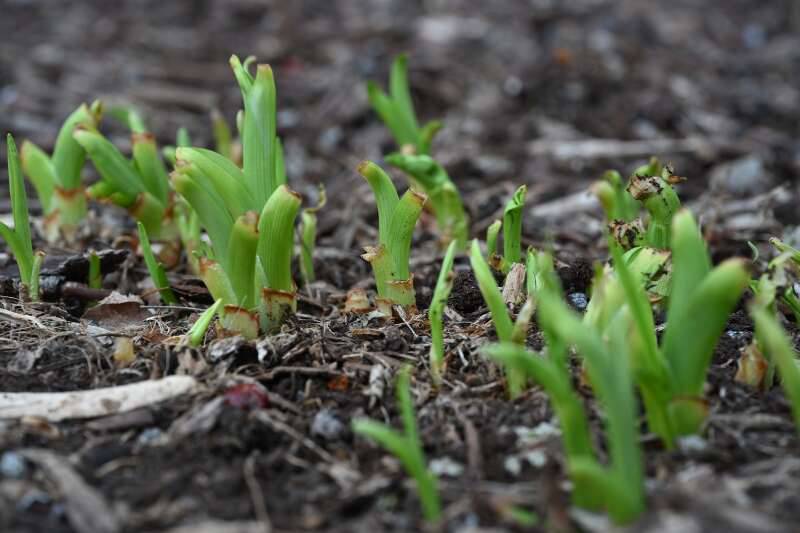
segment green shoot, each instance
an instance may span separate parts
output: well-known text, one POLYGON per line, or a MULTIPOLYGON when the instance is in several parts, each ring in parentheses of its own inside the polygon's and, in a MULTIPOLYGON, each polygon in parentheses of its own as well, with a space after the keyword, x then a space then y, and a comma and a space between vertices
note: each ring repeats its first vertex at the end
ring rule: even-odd
POLYGON ((469 218, 464 207, 463 201, 457 188, 443 167, 431 157, 425 154, 410 154, 399 152, 385 156, 385 162, 403 171, 412 178, 412 186, 419 186, 429 198, 432 209, 437 221, 437 225, 441 234, 440 241, 445 245, 455 240, 459 249, 463 249, 466 245, 469 231, 469 218))
POLYGON ((317 211, 326 205, 326 195, 324 186, 320 183, 319 190, 319 200, 316 207, 302 209, 301 214, 300 269, 306 286, 315 280, 315 274, 313 261, 313 257, 317 234, 317 211))
POLYGON ((14 222, 14 229, 10 228, 0 221, 0 235, 6 242, 17 263, 21 282, 21 293, 31 300, 36 301, 39 297, 39 273, 43 256, 41 252, 34 253, 33 248, 30 228, 27 196, 20 166, 20 160, 14 140, 10 132, 7 136, 7 159, 12 212, 12 218, 14 222))
POLYGON ((410 248, 413 231, 427 197, 423 194, 410 189, 400 198, 389 176, 375 163, 366 160, 358 166, 358 171, 369 183, 375 196, 378 210, 379 226, 379 244, 375 247, 367 247, 362 257, 371 264, 375 278, 379 301, 379 306, 384 308, 399 305, 408 309, 415 308, 416 298, 409 266, 410 248))
POLYGON ((565 305, 552 268, 552 258, 541 253, 535 260, 538 280, 535 292, 539 307, 538 320, 547 344, 546 356, 527 351, 519 345, 504 343, 490 347, 487 351, 491 357, 503 363, 508 374, 521 374, 525 380, 532 378, 544 388, 550 398, 562 429, 568 469, 573 482, 573 500, 576 505, 592 509, 606 509, 616 523, 625 523, 635 519, 644 507, 643 469, 636 422, 637 409, 629 360, 631 347, 627 341, 632 319, 630 308, 618 305, 618 298, 595 295, 602 300, 602 315, 608 319, 601 324, 590 325, 582 321, 565 305), (609 452, 609 465, 605 468, 594 451, 586 415, 580 397, 573 387, 567 356, 571 344, 583 356, 591 384, 605 412, 606 442, 609 452))
POLYGON ((222 299, 217 299, 215 303, 205 310, 192 326, 186 336, 188 345, 194 347, 199 347, 202 343, 205 337, 207 331, 214 317, 223 303, 222 299))
POLYGON ((155 286, 159 293, 163 302, 168 305, 176 305, 178 301, 171 289, 163 266, 156 258, 151 247, 150 241, 145 227, 142 222, 138 222, 138 228, 141 248, 143 257, 144 257, 146 266, 155 286))
POLYGON ((93 289, 98 289, 102 288, 102 282, 103 278, 102 276, 100 256, 93 250, 91 250, 88 257, 89 263, 88 286, 93 289))
POLYGON ((603 175, 603 179, 592 186, 592 191, 598 198, 605 212, 611 233, 619 245, 626 249, 641 245, 663 250, 668 249, 671 238, 670 231, 672 219, 681 207, 680 201, 672 185, 683 178, 674 175, 672 168, 668 165, 662 165, 654 157, 649 164, 637 168, 631 177, 626 188, 623 188, 621 176, 615 171, 608 171, 603 175), (637 218, 641 205, 648 211, 649 217, 647 225, 637 218))
POLYGON ((23 143, 21 149, 21 162, 23 170, 33 184, 45 215, 45 238, 51 243, 63 238, 70 242, 76 239, 78 228, 87 215, 86 199, 81 180, 81 173, 85 159, 85 151, 72 137, 73 131, 77 128, 96 130, 102 114, 102 105, 96 101, 90 107, 83 104, 66 119, 60 130, 56 140, 52 156, 48 156, 44 151, 29 141, 23 143))
POLYGON ((368 98, 373 108, 391 132, 401 152, 429 155, 433 137, 441 127, 441 123, 433 120, 420 129, 417 119, 410 93, 407 72, 407 57, 403 53, 395 58, 391 69, 388 95, 373 82, 368 82, 367 86, 368 98))
POLYGON ((213 109, 211 115, 213 136, 214 136, 216 152, 234 162, 234 156, 233 143, 231 131, 225 119, 218 109, 213 109))
POLYGON ((688 211, 680 211, 674 218, 671 230, 672 237, 673 269, 667 313, 667 323, 660 348, 656 336, 651 307, 644 289, 624 260, 619 249, 613 246, 615 269, 625 294, 624 298, 633 313, 634 330, 627 342, 636 347, 632 352, 632 367, 645 404, 650 429, 661 438, 667 448, 673 447, 677 437, 698 432, 705 418, 707 409, 702 395, 706 375, 717 340, 725 325, 727 318, 749 281, 749 276, 741 260, 728 260, 712 270, 708 252, 692 216, 688 211))
POLYGON ((361 419, 353 421, 353 431, 377 442, 398 458, 408 474, 415 480, 419 497, 425 518, 428 522, 437 522, 441 517, 441 504, 437 486, 437 480, 433 473, 426 467, 426 461, 417 429, 416 418, 410 391, 410 369, 406 367, 400 371, 397 379, 396 388, 397 401, 403 423, 403 433, 399 432, 382 423, 366 419, 361 419))
POLYGON ((503 234, 504 238, 503 243, 504 271, 507 273, 511 268, 513 264, 521 262, 521 243, 522 221, 522 212, 527 192, 527 186, 521 185, 516 191, 505 207, 503 222, 503 234))
POLYGON ((441 123, 433 120, 420 129, 412 102, 408 83, 407 68, 407 59, 405 55, 399 55, 394 60, 390 75, 389 94, 384 93, 373 81, 367 84, 368 96, 373 108, 391 132, 400 150, 385 157, 387 163, 400 169, 411 177, 412 187, 418 187, 427 195, 441 234, 441 242, 445 246, 454 239, 459 249, 463 249, 466 245, 469 229, 469 220, 459 191, 443 167, 430 156, 432 139, 441 127, 441 123))
MULTIPOLYGON (((221 300, 220 314, 222 328, 251 337, 257 336, 260 331, 273 332, 296 307, 296 286, 291 276, 294 224, 301 200, 298 194, 287 187, 280 142, 275 135, 275 85, 268 65, 259 65, 255 77, 248 72, 249 61, 242 63, 233 55, 231 64, 243 96, 245 108, 242 121, 244 150, 244 169, 240 169, 229 158, 210 150, 180 146, 176 151, 176 167, 172 175, 173 186, 195 213, 200 225, 208 234, 210 245, 198 258, 198 271, 215 300, 221 300)), ((187 234, 192 234, 196 225, 191 218, 182 223, 187 234)))
POLYGON ((514 326, 501 292, 496 282, 493 274, 480 249, 479 243, 476 238, 472 243, 470 253, 470 262, 480 290, 484 300, 489 308, 498 338, 502 342, 512 342, 514 326))
POLYGON ((430 367, 434 382, 439 384, 444 370, 445 360, 443 329, 443 317, 446 304, 453 286, 454 275, 452 271, 456 250, 456 242, 452 241, 449 245, 443 260, 428 312, 431 331, 430 367))
POLYGON ((771 361, 774 361, 779 371, 784 391, 790 402, 796 425, 800 432, 800 367, 795 353, 789 340, 773 314, 769 313, 765 308, 751 305, 750 312, 755 324, 757 338, 771 361))
POLYGON ((128 160, 117 148, 98 131, 80 128, 73 133, 73 137, 85 150, 101 177, 99 182, 90 187, 89 194, 96 199, 106 199, 128 210, 138 222, 142 223, 153 238, 168 242, 176 241, 178 237, 177 229, 172 216, 172 202, 169 192, 168 174, 156 145, 154 136, 146 130, 143 120, 134 109, 116 109, 115 114, 132 130, 132 160, 128 160))

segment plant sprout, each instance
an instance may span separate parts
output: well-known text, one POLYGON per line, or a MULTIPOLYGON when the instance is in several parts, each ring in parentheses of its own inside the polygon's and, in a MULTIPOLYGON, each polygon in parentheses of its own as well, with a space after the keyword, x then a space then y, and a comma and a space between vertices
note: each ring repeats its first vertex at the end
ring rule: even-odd
POLYGON ((319 189, 319 198, 317 206, 303 209, 301 213, 300 258, 300 266, 301 274, 306 285, 312 283, 315 279, 315 274, 313 260, 313 256, 316 242, 317 232, 317 212, 325 206, 326 202, 326 195, 324 186, 320 184, 319 189))
POLYGON ((755 324, 756 337, 771 361, 774 361, 779 371, 784 391, 790 402, 796 425, 800 432, 800 368, 797 357, 790 341, 773 314, 769 313, 765 308, 755 305, 750 307, 750 312, 755 324))
POLYGON ((373 108, 391 132, 399 148, 398 152, 387 155, 385 159, 387 163, 403 171, 411 177, 412 187, 419 188, 428 196, 441 236, 441 242, 446 246, 452 240, 457 241, 459 250, 466 246, 469 229, 469 218, 464 208, 460 193, 443 167, 430 155, 432 139, 441 127, 440 121, 431 121, 421 128, 419 127, 410 92, 407 73, 407 59, 405 55, 398 55, 393 62, 390 75, 389 94, 384 93, 374 82, 367 82, 368 97, 373 108))
POLYGON ((443 317, 446 304, 453 286, 454 275, 452 270, 456 251, 456 242, 452 241, 449 245, 443 260, 428 312, 431 331, 431 340, 430 361, 431 373, 435 383, 440 384, 445 362, 444 356, 443 317))
POLYGON ((223 303, 221 299, 215 301, 215 303, 206 309, 198 318, 192 326, 186 336, 186 341, 190 347, 199 347, 202 343, 205 337, 207 331, 214 317, 223 303))
POLYGON ((72 136, 85 150, 101 177, 100 181, 88 188, 90 196, 97 199, 105 199, 128 210, 137 221, 142 223, 151 237, 169 244, 169 249, 161 257, 172 266, 177 262, 177 245, 178 233, 173 217, 172 199, 170 195, 168 175, 152 134, 148 132, 140 115, 132 109, 119 109, 112 112, 132 130, 132 160, 128 160, 112 143, 96 130, 77 128, 72 136))
POLYGON ((48 242, 55 242, 61 237, 72 243, 76 238, 78 228, 87 215, 87 208, 85 192, 81 179, 81 173, 85 160, 85 151, 73 138, 73 131, 79 127, 88 130, 96 130, 102 115, 102 106, 98 100, 90 106, 83 104, 68 117, 62 126, 56 140, 52 156, 48 156, 42 149, 29 141, 24 141, 21 148, 21 162, 23 170, 33 184, 45 215, 44 222, 44 236, 48 242))
POLYGON ((280 327, 286 316, 296 308, 296 286, 291 275, 291 266, 294 223, 301 201, 300 196, 285 185, 286 179, 280 142, 275 135, 275 85, 269 65, 259 65, 255 76, 233 55, 231 63, 242 93, 245 106, 243 121, 243 170, 229 159, 213 151, 197 148, 179 147, 176 151, 177 162, 172 177, 174 187, 195 211, 200 222, 208 234, 212 246, 199 259, 199 273, 215 300, 222 300, 221 321, 223 328, 251 337, 257 336, 259 331, 271 332, 280 327))
POLYGON ((489 349, 490 355, 506 364, 510 372, 522 373, 542 385, 553 403, 562 428, 570 476, 574 484, 573 500, 578 505, 592 509, 605 508, 615 522, 626 523, 637 517, 644 508, 643 468, 637 428, 637 407, 629 361, 635 346, 628 342, 628 333, 633 326, 632 308, 618 305, 618 298, 597 296, 604 299, 602 306, 605 322, 592 326, 583 322, 565 304, 552 271, 552 259, 543 254, 536 262, 544 276, 537 292, 537 317, 547 343, 547 356, 543 357, 514 344, 501 344, 489 349), (573 387, 567 359, 568 346, 575 346, 583 357, 592 387, 605 412, 605 424, 610 465, 603 467, 593 449, 585 412, 573 387))
POLYGON ((88 284, 89 288, 98 289, 102 288, 102 280, 101 263, 100 258, 94 250, 91 250, 88 256, 89 267, 88 284))
POLYGON ((361 419, 353 421, 353 431, 377 442, 398 458, 409 475, 415 480, 419 497, 425 518, 428 522, 437 522, 441 517, 441 506, 436 477, 426 466, 426 462, 416 423, 416 418, 410 391, 410 371, 408 367, 403 367, 398 376, 396 386, 396 393, 397 401, 404 428, 402 433, 397 431, 382 423, 367 419, 361 419))
POLYGON ((364 161, 358 166, 358 171, 369 183, 375 196, 378 210, 379 228, 379 242, 377 246, 365 248, 365 253, 361 256, 372 265, 378 296, 377 305, 386 314, 391 314, 392 305, 399 305, 407 309, 416 308, 416 299, 412 275, 409 268, 410 247, 414 228, 427 198, 424 194, 409 188, 400 198, 389 176, 377 165, 370 161, 364 161))
POLYGON ((527 185, 521 185, 505 205, 503 220, 495 220, 487 229, 487 254, 490 265, 496 270, 501 271, 506 274, 511 270, 513 264, 522 262, 522 248, 521 244, 522 224, 522 213, 527 192, 527 185), (497 239, 502 228, 503 234, 503 255, 498 254, 497 239))
POLYGON ((156 258, 153 252, 147 231, 143 223, 138 221, 138 229, 141 249, 147 269, 160 296, 162 301, 168 305, 175 305, 179 302, 172 291, 163 266, 156 258))
POLYGON ((707 407, 702 395, 706 375, 717 340, 725 325, 727 318, 749 281, 749 276, 741 260, 731 259, 712 269, 708 251, 692 216, 688 211, 682 211, 675 215, 671 228, 673 273, 670 286, 666 328, 659 347, 651 307, 644 289, 623 259, 619 247, 613 247, 616 277, 624 290, 624 299, 633 314, 635 327, 628 336, 628 342, 636 348, 632 352, 632 367, 645 404, 650 429, 661 438, 667 448, 672 448, 679 436, 696 433, 706 417, 707 407))
POLYGON ((408 81, 407 70, 407 55, 401 54, 394 59, 391 69, 388 95, 373 82, 367 82, 368 98, 373 108, 391 132, 397 144, 402 152, 423 155, 430 155, 430 150, 433 137, 441 128, 441 123, 433 120, 420 129, 411 97, 408 81))
POLYGON ((17 263, 21 282, 20 293, 31 300, 35 301, 39 299, 39 274, 44 255, 41 251, 34 253, 31 235, 26 191, 20 167, 20 158, 12 135, 8 133, 7 138, 7 161, 12 211, 12 217, 14 224, 14 229, 10 228, 4 223, 0 221, 0 235, 6 242, 17 263))

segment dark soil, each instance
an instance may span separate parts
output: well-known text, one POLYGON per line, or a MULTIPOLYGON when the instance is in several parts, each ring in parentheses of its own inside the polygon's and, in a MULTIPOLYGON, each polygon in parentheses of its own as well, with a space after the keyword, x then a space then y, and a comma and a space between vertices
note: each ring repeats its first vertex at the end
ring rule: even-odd
MULTIPOLYGON (((424 314, 390 324, 367 315, 347 316, 341 311, 348 289, 374 289, 368 265, 358 255, 376 239, 377 213, 369 189, 354 169, 362 158, 378 160, 394 146, 367 104, 364 82, 386 79, 392 55, 409 51, 412 88, 422 119, 442 118, 445 125, 434 150, 466 197, 474 236, 482 237, 518 183, 529 186, 524 243, 555 250, 561 282, 575 307, 589 295, 595 263, 606 260, 601 213, 581 192, 608 167, 626 173, 655 153, 689 179, 679 187, 682 198, 699 214, 715 261, 735 255, 751 256, 750 240, 767 256, 766 237, 794 232, 800 164, 800 12, 793 1, 714 0, 710 1, 577 0, 516 2, 230 1, 49 2, 0 1, 0 129, 50 149, 61 121, 78 103, 96 98, 137 104, 162 144, 171 143, 177 127, 187 126, 196 144, 210 144, 209 111, 218 107, 231 123, 241 99, 226 62, 231 53, 252 54, 274 66, 279 92, 279 130, 286 146, 289 181, 313 204, 319 181, 328 187, 329 205, 320 212, 320 237, 315 262, 319 281, 301 289, 299 312, 278 335, 252 343, 207 337, 204 349, 178 348, 169 338, 184 333, 210 299, 202 284, 180 271, 169 274, 183 306, 168 309, 154 304, 142 263, 113 239, 132 230, 111 207, 95 206, 93 247, 103 251, 104 289, 87 290, 85 250, 47 250, 45 303, 19 304, 13 260, 0 253, 0 392, 59 392, 113 386, 176 374, 192 374, 204 384, 202 393, 102 419, 58 423, 27 419, 0 421, 0 531, 95 533, 74 520, 75 503, 26 453, 33 448, 50 450, 101 496, 119 531, 166 531, 186 525, 200 531, 224 531, 218 520, 238 531, 377 531, 420 531, 423 527, 415 491, 396 460, 350 431, 350 421, 364 416, 399 424, 392 387, 395 371, 408 362, 416 366, 413 386, 424 450, 439 472, 448 531, 607 531, 603 518, 570 509, 559 434, 546 396, 538 387, 509 402, 500 371, 480 354, 495 334, 467 261, 459 259, 446 330, 448 368, 442 390, 433 389, 426 369, 430 338, 424 314), (83 313, 113 290, 143 295, 144 303, 103 309, 90 320, 83 313), (616 146, 589 153, 581 142, 598 139, 654 143, 634 154, 616 146), (132 337, 137 358, 126 367, 113 360, 115 334, 132 337), (540 525, 527 529, 513 519, 515 507, 536 512, 540 525), (742 177, 735 163, 745 156, 759 159, 761 171, 742 177), (664 139, 691 142, 664 147, 664 139), (577 150, 567 158, 558 149, 577 150)), ((734 381, 739 351, 752 337, 752 324, 741 310, 734 314, 719 342, 708 380, 709 419, 704 432, 669 453, 651 434, 644 437, 649 509, 632 531, 796 531, 800 495, 800 441, 782 390, 756 391, 734 381)), ((420 310, 430 301, 440 262, 431 217, 423 217, 412 250, 420 310)), ((115 142, 128 147, 128 134, 110 119, 103 126, 115 142)), ((602 425, 593 399, 586 395, 598 441, 602 425)), ((529 344, 539 349, 542 335, 532 327, 529 344)))

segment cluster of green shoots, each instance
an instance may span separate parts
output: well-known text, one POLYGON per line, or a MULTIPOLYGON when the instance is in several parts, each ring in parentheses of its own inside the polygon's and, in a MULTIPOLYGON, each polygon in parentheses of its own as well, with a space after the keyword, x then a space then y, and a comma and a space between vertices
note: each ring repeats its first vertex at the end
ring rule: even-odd
POLYGON ((87 202, 81 174, 86 156, 84 149, 74 137, 75 130, 79 128, 85 131, 96 131, 102 115, 102 105, 97 101, 90 106, 83 104, 68 117, 61 128, 56 140, 52 156, 48 156, 43 150, 29 141, 24 142, 21 149, 21 158, 22 168, 33 184, 44 213, 44 236, 50 242, 55 242, 61 238, 71 243, 75 240, 80 226, 87 214, 87 202))
POLYGON ((408 80, 406 55, 400 55, 395 58, 391 68, 388 94, 382 90, 373 82, 369 82, 367 86, 369 101, 376 112, 392 134, 400 150, 385 156, 385 162, 399 169, 409 176, 412 188, 421 190, 428 197, 430 206, 437 221, 441 242, 446 246, 455 239, 460 250, 466 246, 469 230, 469 219, 459 192, 444 168, 431 155, 431 147, 434 136, 443 127, 439 121, 431 121, 420 128, 412 100, 408 80))
POLYGON ((296 286, 291 273, 294 224, 301 202, 300 196, 287 187, 281 144, 276 134, 276 90, 271 68, 266 65, 257 65, 255 76, 249 72, 247 61, 243 64, 234 55, 231 64, 242 93, 244 108, 242 132, 243 165, 241 169, 224 155, 207 149, 179 147, 175 151, 176 165, 171 177, 174 188, 191 206, 209 237, 210 245, 199 252, 199 273, 215 300, 222 300, 221 317, 223 328, 251 337, 275 330, 296 307, 296 286))

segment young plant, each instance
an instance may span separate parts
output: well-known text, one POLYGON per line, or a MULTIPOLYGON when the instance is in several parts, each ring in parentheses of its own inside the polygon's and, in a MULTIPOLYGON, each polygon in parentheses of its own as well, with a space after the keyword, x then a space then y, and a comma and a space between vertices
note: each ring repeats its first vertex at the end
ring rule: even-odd
POLYGON ((214 317, 217 313, 222 304, 222 300, 216 300, 215 303, 204 311, 192 326, 186 336, 186 341, 188 345, 195 348, 201 345, 205 337, 207 331, 214 317))
POLYGON ((681 207, 680 201, 672 185, 684 179, 675 175, 670 165, 662 165, 654 157, 649 163, 636 169, 623 191, 621 176, 615 171, 609 171, 604 174, 603 179, 593 185, 592 190, 598 198, 606 214, 610 232, 620 246, 627 250, 637 246, 646 246, 662 250, 669 248, 671 220, 681 207), (637 217, 640 207, 644 207, 650 215, 646 224, 637 217))
MULTIPOLYGON (((520 345, 524 345, 533 312, 535 308, 534 299, 529 296, 525 304, 521 309, 515 322, 512 318, 502 294, 495 280, 493 272, 482 254, 477 239, 472 242, 470 253, 470 262, 481 293, 489 309, 498 339, 502 343, 512 343, 520 345)), ((525 380, 519 379, 518 374, 512 373, 508 375, 508 388, 509 394, 513 399, 522 392, 525 380)))
POLYGON ((495 269, 507 274, 515 263, 521 263, 522 257, 521 237, 522 231, 522 213, 527 192, 527 185, 521 185, 506 205, 502 222, 497 219, 487 230, 487 244, 489 260, 495 269), (503 231, 503 253, 502 258, 497 252, 497 237, 501 227, 503 231))
POLYGON ((430 155, 431 144, 434 136, 441 128, 441 123, 433 120, 420 129, 413 105, 408 82, 407 69, 407 55, 401 54, 394 59, 390 72, 389 95, 380 89, 377 84, 371 81, 367 83, 367 91, 369 100, 373 108, 390 131, 402 152, 423 155, 430 155))
POLYGON ((673 448, 678 437, 698 432, 708 412, 703 395, 705 378, 717 340, 723 329, 729 315, 750 279, 742 260, 730 259, 713 269, 706 246, 690 212, 682 211, 675 215, 671 229, 673 270, 670 287, 666 327, 659 347, 654 324, 653 313, 644 288, 623 259, 619 247, 613 247, 616 276, 608 280, 614 284, 619 283, 624 291, 624 301, 632 311, 635 327, 628 336, 628 342, 635 348, 631 350, 633 371, 643 398, 650 429, 661 438, 667 448, 673 448))
POLYGON ((88 257, 89 267, 88 281, 87 285, 93 289, 98 289, 102 288, 102 282, 103 280, 101 268, 101 261, 99 255, 94 250, 90 250, 88 257))
POLYGON ((431 332, 430 369, 435 384, 440 384, 445 365, 444 351, 443 320, 444 310, 453 286, 454 275, 452 270, 456 251, 456 242, 452 241, 449 245, 443 260, 428 312, 431 332))
POLYGON ((12 212, 12 218, 14 222, 14 229, 10 228, 4 223, 0 221, 0 236, 5 241, 17 263, 21 281, 20 294, 34 301, 39 300, 39 274, 44 255, 41 251, 34 253, 31 235, 26 191, 20 167, 20 160, 13 137, 9 132, 7 136, 7 160, 12 212))
POLYGON ((251 337, 258 336, 259 329, 269 333, 280 327, 286 316, 296 308, 296 286, 291 275, 294 223, 301 201, 300 196, 285 185, 286 180, 280 143, 275 135, 275 85, 270 66, 260 64, 254 77, 234 55, 231 64, 242 92, 245 108, 243 121, 243 170, 236 166, 230 159, 210 150, 180 147, 176 151, 177 165, 172 177, 174 187, 195 211, 211 242, 206 254, 199 258, 199 273, 215 300, 222 299, 221 321, 223 328, 251 337))
POLYGON ((537 261, 540 282, 536 295, 538 308, 537 318, 547 343, 547 358, 531 353, 518 346, 505 344, 489 352, 511 367, 533 378, 544 387, 551 399, 562 427, 568 460, 568 469, 574 484, 573 498, 576 504, 592 509, 605 508, 615 522, 626 523, 636 518, 644 508, 643 466, 637 427, 637 407, 630 365, 632 347, 627 340, 632 325, 632 310, 627 306, 618 306, 615 298, 603 298, 604 323, 593 326, 584 323, 564 302, 552 269, 552 259, 542 254, 537 261), (583 358, 590 382, 597 398, 603 407, 609 460, 608 468, 602 465, 592 446, 585 413, 572 385, 567 356, 568 346, 574 346, 583 358))
POLYGON ((178 301, 171 289, 164 267, 156 258, 153 252, 147 231, 143 223, 138 221, 138 226, 140 245, 147 269, 160 296, 162 301, 168 305, 177 305, 178 301))
POLYGON ((454 239, 459 249, 463 249, 466 245, 469 229, 469 219, 459 192, 444 168, 430 155, 431 143, 434 136, 441 127, 440 121, 433 121, 420 128, 415 113, 409 89, 407 73, 407 60, 405 55, 399 55, 394 60, 390 76, 390 91, 388 95, 372 82, 367 82, 368 96, 374 109, 391 132, 399 148, 398 152, 387 155, 385 159, 387 163, 401 170, 410 176, 413 187, 421 189, 428 196, 441 236, 441 241, 445 246, 454 239))
POLYGON ((364 161, 358 166, 358 171, 369 183, 375 196, 378 210, 379 228, 379 242, 377 246, 365 248, 365 253, 361 256, 372 265, 378 296, 376 300, 379 308, 386 314, 391 314, 391 307, 396 304, 411 311, 416 308, 416 299, 412 275, 409 268, 410 247, 414 228, 427 199, 425 195, 412 189, 407 190, 402 197, 399 196, 389 176, 377 165, 370 161, 364 161))
POLYGON ((319 198, 317 206, 303 209, 301 213, 300 256, 300 269, 305 285, 312 283, 315 279, 315 274, 313 260, 314 251, 317 234, 317 211, 323 208, 326 203, 326 195, 324 186, 320 184, 319 189, 319 198))
POLYGON ((73 131, 79 127, 88 130, 96 130, 102 114, 102 105, 96 100, 90 107, 83 104, 68 117, 59 131, 51 157, 30 141, 24 141, 21 148, 21 161, 23 170, 34 186, 45 216, 44 221, 44 237, 51 243, 63 238, 72 243, 77 237, 77 231, 87 214, 87 208, 85 192, 81 179, 81 173, 85 159, 85 151, 73 138, 73 131))
POLYGON ((367 419, 361 419, 353 421, 353 431, 377 442, 398 458, 408 474, 414 479, 425 519, 430 522, 437 522, 441 517, 441 504, 435 475, 426 466, 426 461, 417 429, 416 418, 410 391, 410 369, 406 367, 399 372, 396 385, 396 394, 398 406, 403 424, 403 433, 399 432, 382 423, 367 419))
POLYGON ((178 262, 178 233, 174 218, 173 203, 169 188, 168 174, 152 134, 148 132, 140 115, 132 109, 118 109, 113 113, 132 130, 132 160, 128 160, 111 142, 95 129, 77 128, 72 136, 85 150, 101 177, 100 181, 89 187, 89 195, 96 199, 104 199, 128 210, 137 221, 142 223, 151 237, 164 243, 166 247, 160 258, 171 267, 178 262))
POLYGON ((786 395, 790 402, 796 425, 800 432, 800 368, 796 354, 789 339, 777 321, 775 315, 771 313, 765 308, 754 304, 749 310, 755 323, 755 330, 758 343, 768 355, 768 359, 776 364, 780 375, 783 388, 786 395))

